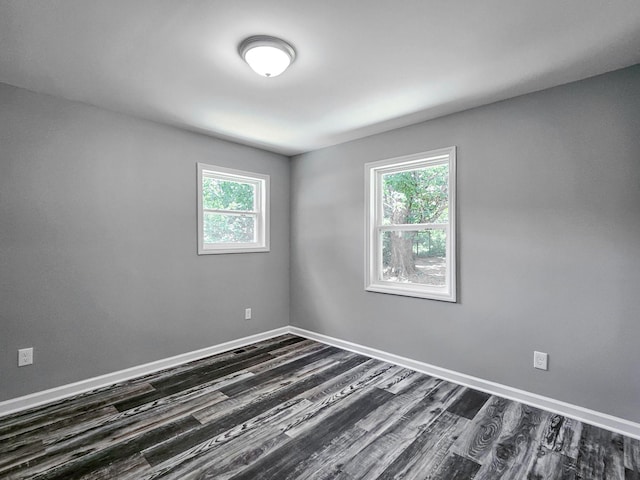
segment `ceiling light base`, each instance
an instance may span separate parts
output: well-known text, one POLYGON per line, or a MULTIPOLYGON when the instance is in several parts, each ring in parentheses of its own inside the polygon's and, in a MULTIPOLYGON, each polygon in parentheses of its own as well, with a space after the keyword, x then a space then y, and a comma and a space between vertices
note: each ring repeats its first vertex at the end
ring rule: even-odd
POLYGON ((267 77, 274 77, 279 75, 285 71, 296 58, 296 53, 293 47, 288 43, 281 39, 275 37, 263 35, 255 35, 247 38, 240 43, 238 50, 240 55, 254 71, 260 75, 267 77))

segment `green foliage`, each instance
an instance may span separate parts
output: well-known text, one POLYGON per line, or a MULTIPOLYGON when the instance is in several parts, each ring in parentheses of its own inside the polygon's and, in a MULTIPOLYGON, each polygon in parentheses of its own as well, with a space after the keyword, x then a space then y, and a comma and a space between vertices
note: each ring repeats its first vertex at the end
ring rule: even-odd
POLYGON ((202 186, 203 206, 206 209, 230 210, 251 211, 254 209, 255 186, 251 184, 232 181, 227 181, 208 177, 204 177, 202 186))
MULTIPOLYGON (((202 192, 203 208, 208 209, 234 211, 254 211, 255 186, 251 184, 208 177, 203 177, 202 192)), ((245 243, 255 241, 255 230, 256 216, 252 214, 240 214, 220 212, 205 212, 203 220, 204 239, 205 243, 245 243)))
MULTIPOLYGON (((448 223, 448 165, 438 165, 409 171, 383 175, 383 196, 384 224, 395 224, 448 223)), ((410 242, 413 246, 412 250, 414 257, 441 257, 446 255, 446 235, 444 230, 434 229, 415 232, 404 232, 400 237, 410 242)), ((383 261, 386 265, 391 262, 392 248, 400 248, 399 241, 394 244, 392 235, 384 235, 383 240, 383 261)))
POLYGON ((220 214, 206 212, 203 220, 204 240, 205 243, 245 243, 255 241, 254 235, 255 233, 255 217, 246 215, 220 214))
POLYGON ((416 234, 416 238, 414 240, 414 249, 417 257, 444 257, 446 254, 446 234, 444 230, 439 230, 435 229, 431 230, 422 231, 416 234))
POLYGON ((448 165, 437 165, 415 170, 383 175, 383 191, 384 213, 385 220, 389 223, 446 223, 448 219, 448 165))

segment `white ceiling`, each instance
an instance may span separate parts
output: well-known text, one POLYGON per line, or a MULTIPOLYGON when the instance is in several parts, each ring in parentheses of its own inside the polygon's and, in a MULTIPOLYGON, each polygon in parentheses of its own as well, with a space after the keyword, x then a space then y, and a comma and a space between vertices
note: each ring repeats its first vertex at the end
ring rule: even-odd
POLYGON ((103 107, 290 155, 338 143, 450 113, 640 63, 640 0, 127 0, 0 0, 0 82, 103 107), (259 77, 238 57, 237 46, 245 37, 257 34, 280 36, 295 46, 298 57, 290 69, 276 79, 259 77))

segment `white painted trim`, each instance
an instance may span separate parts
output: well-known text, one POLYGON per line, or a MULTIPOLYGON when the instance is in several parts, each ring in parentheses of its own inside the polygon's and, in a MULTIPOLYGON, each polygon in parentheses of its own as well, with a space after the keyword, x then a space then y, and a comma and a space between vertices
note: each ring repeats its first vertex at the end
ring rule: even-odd
POLYGON ((209 356, 240 348, 244 346, 277 336, 289 333, 289 327, 282 327, 273 330, 249 336, 212 346, 119 371, 65 385, 0 402, 0 417, 90 391, 180 365, 209 356))
POLYGON ((624 419, 533 393, 439 367, 347 341, 291 326, 288 332, 293 334, 397 365, 478 390, 519 402, 565 416, 589 424, 631 437, 640 439, 640 424, 624 419))
POLYGON ((292 326, 286 326, 180 355, 47 390, 0 402, 0 417, 93 390, 169 368, 202 358, 239 348, 253 343, 289 333, 394 364, 478 390, 536 407, 634 438, 640 439, 640 424, 614 416, 479 378, 439 367, 383 351, 292 326))
POLYGON ((456 176, 457 150, 455 145, 450 147, 388 159, 370 162, 364 164, 365 178, 365 291, 437 300, 456 303, 457 282, 456 197, 456 176), (449 169, 449 222, 445 225, 415 224, 383 225, 382 186, 382 175, 437 165, 447 165, 449 169), (446 233, 446 249, 447 279, 444 287, 436 287, 422 284, 400 283, 381 280, 382 242, 380 238, 380 232, 395 230, 424 230, 433 228, 444 229, 446 233))
POLYGON ((197 167, 197 248, 198 255, 268 252, 270 248, 270 175, 210 165, 198 162, 197 167), (231 243, 209 244, 204 244, 204 233, 203 218, 204 212, 202 200, 202 183, 204 175, 217 178, 253 184, 256 189, 256 196, 253 214, 256 218, 257 242, 235 244, 231 243))

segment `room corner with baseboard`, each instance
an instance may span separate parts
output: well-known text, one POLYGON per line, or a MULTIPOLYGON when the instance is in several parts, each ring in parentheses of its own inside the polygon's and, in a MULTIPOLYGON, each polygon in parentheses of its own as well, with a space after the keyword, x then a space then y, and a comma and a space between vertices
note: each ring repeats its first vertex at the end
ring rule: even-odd
POLYGON ((640 479, 640 297, 640 9, 622 0, 607 3, 570 1, 569 7, 501 2, 493 6, 422 3, 409 6, 290 4, 281 1, 223 5, 192 2, 158 4, 153 13, 137 0, 108 6, 61 1, 46 5, 12 0, 0 6, 0 305, 0 478, 45 480, 98 479, 392 479, 640 479), (253 55, 269 47, 278 65, 255 64, 253 55), (258 17, 265 31, 252 31, 258 17))

